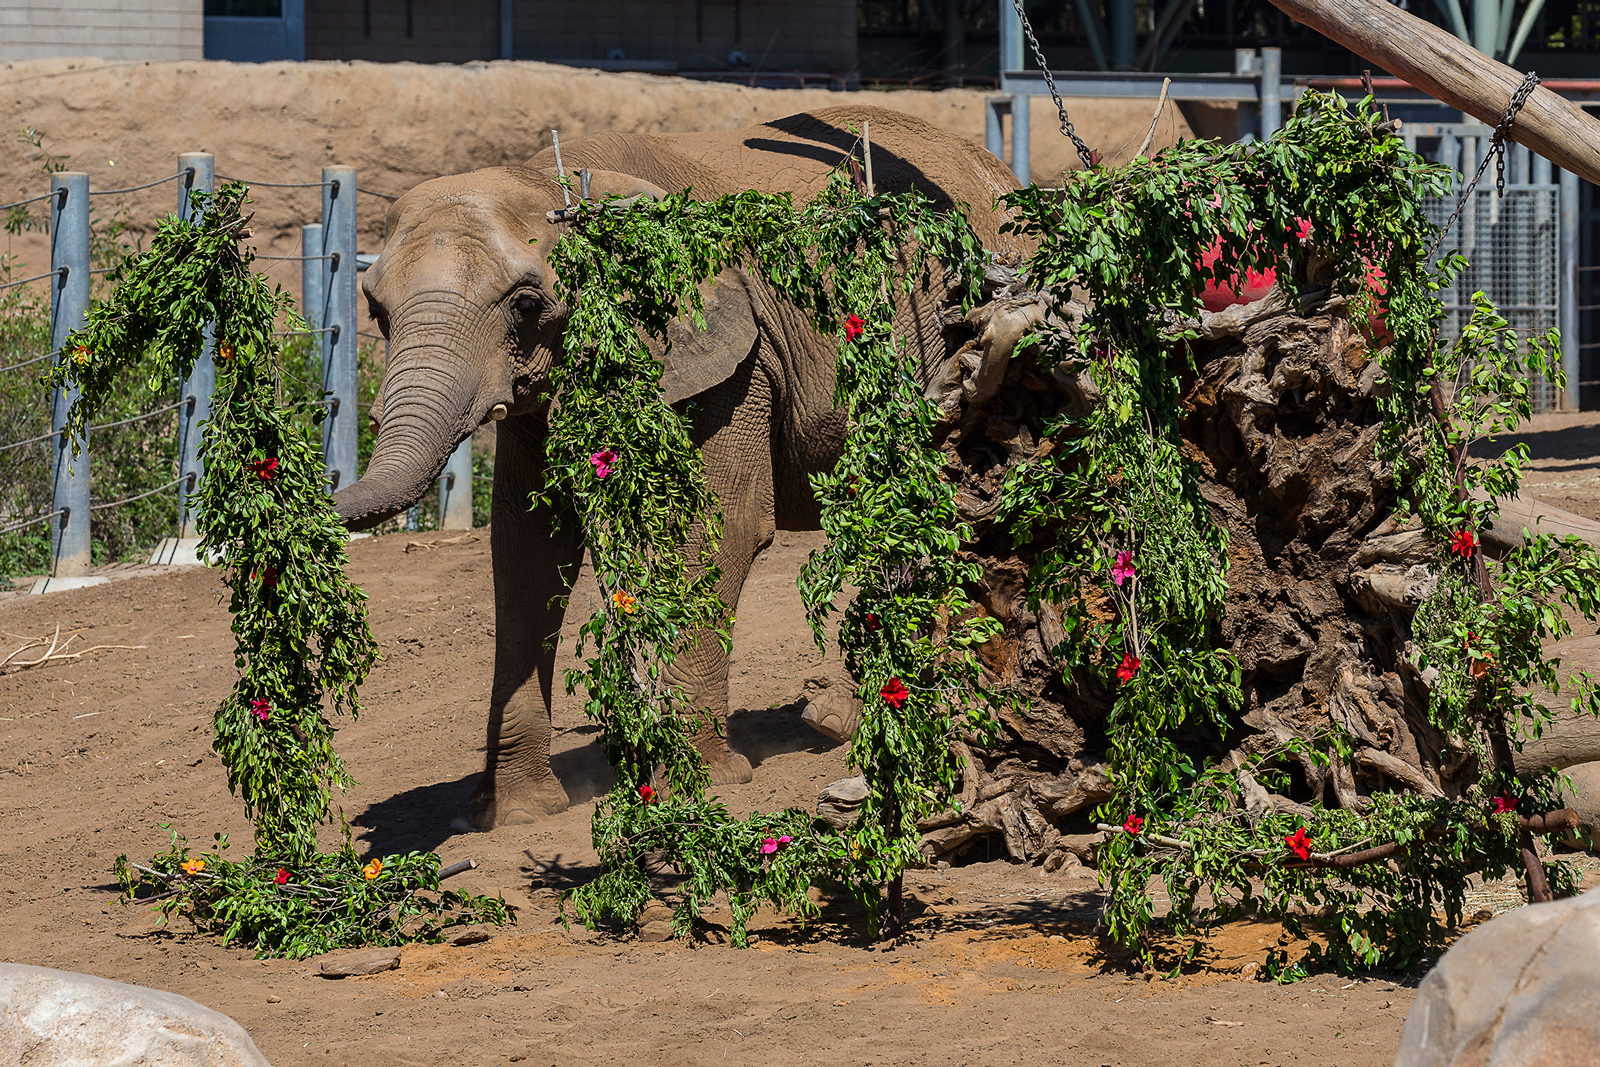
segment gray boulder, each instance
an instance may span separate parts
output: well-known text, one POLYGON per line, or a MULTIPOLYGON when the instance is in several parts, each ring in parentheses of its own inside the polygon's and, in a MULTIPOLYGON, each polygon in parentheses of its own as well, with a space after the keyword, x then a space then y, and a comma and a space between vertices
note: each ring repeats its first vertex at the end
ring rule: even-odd
POLYGON ((1600 1064, 1600 894, 1591 894, 1530 906, 1500 916, 1462 938, 1422 982, 1403 1032, 1395 1067, 1561 1067, 1600 1064))
POLYGON ((30 1067, 271 1067, 244 1029, 229 1017, 179 995, 84 974, 27 965, 0 963, 0 1065, 26 1064, 30 1067))

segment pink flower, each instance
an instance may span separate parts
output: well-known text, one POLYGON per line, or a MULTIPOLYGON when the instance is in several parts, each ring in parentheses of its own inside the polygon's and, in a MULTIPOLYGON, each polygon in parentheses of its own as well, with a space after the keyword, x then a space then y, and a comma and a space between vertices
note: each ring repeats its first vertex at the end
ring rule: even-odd
POLYGON ((776 840, 770 837, 763 840, 759 850, 761 855, 770 855, 776 852, 778 848, 778 844, 776 840))
POLYGON ((1290 233, 1302 241, 1308 239, 1313 230, 1312 223, 1307 219, 1296 217, 1297 226, 1290 228, 1290 233))
POLYGON ((1116 554, 1114 563, 1111 569, 1111 575, 1115 584, 1120 587, 1128 579, 1136 577, 1137 573, 1136 567, 1132 562, 1131 551, 1121 551, 1116 554))
POLYGON ((847 340, 852 342, 858 339, 864 331, 865 321, 857 315, 852 314, 845 320, 844 327, 847 340))
POLYGON ((590 461, 594 468, 596 479, 604 479, 611 473, 619 458, 615 451, 608 449, 590 455, 590 461))
POLYGON ((888 680, 881 688, 880 695, 884 701, 899 710, 910 695, 900 678, 895 677, 888 680))
POLYGON ((255 698, 250 701, 250 713, 258 720, 264 723, 268 721, 271 708, 270 702, 265 699, 259 698, 255 698))
POLYGON ((780 836, 777 840, 777 844, 780 849, 786 847, 791 843, 792 839, 790 836, 784 835, 786 836, 780 836))
POLYGON ((1126 683, 1132 680, 1140 667, 1141 662, 1140 658, 1126 653, 1117 669, 1117 677, 1120 683, 1126 683))
POLYGON ((1509 796, 1497 796, 1492 798, 1493 814, 1501 814, 1514 811, 1516 804, 1516 800, 1509 796))

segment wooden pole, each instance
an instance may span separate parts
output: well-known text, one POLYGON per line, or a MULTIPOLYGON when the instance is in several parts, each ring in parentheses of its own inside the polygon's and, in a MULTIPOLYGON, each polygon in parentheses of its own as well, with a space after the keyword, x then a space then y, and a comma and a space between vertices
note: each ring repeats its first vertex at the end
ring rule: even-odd
MULTIPOLYGON (((1270 0, 1277 8, 1442 102, 1466 112, 1492 127, 1497 126, 1510 98, 1523 79, 1521 73, 1486 56, 1447 32, 1380 0, 1270 0)), ((1600 121, 1584 113, 1579 107, 1542 86, 1536 88, 1516 118, 1510 139, 1590 181, 1600 185, 1600 121)))

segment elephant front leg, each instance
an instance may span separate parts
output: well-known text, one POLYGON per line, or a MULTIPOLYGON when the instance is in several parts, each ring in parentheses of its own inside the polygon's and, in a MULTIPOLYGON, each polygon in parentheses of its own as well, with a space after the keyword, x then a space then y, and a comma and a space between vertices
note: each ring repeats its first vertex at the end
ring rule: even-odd
POLYGON ((530 822, 567 810, 570 800, 550 765, 551 727, 550 713, 557 640, 564 616, 562 604, 581 562, 582 546, 577 516, 570 512, 555 516, 545 509, 529 510, 530 493, 541 487, 545 467, 543 429, 524 425, 532 419, 512 419, 499 423, 491 531, 496 610, 495 669, 488 725, 484 771, 468 808, 469 824, 479 830, 530 822))

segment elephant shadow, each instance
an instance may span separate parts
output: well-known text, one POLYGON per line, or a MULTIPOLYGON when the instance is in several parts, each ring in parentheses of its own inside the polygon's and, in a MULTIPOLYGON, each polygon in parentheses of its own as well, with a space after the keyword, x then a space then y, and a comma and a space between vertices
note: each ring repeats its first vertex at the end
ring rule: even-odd
POLYGON ((374 803, 352 821, 352 826, 366 830, 359 836, 358 849, 366 854, 384 856, 412 852, 432 852, 461 831, 452 827, 452 821, 463 815, 479 777, 476 772, 453 781, 434 783, 415 787, 374 803))
POLYGON ((726 734, 730 747, 745 756, 754 769, 773 756, 800 751, 821 755, 841 744, 817 732, 803 722, 800 716, 807 703, 802 698, 783 705, 766 708, 749 708, 730 711, 726 723, 726 734))

